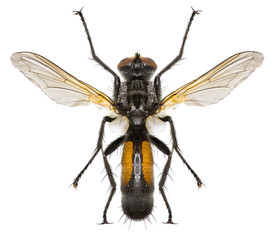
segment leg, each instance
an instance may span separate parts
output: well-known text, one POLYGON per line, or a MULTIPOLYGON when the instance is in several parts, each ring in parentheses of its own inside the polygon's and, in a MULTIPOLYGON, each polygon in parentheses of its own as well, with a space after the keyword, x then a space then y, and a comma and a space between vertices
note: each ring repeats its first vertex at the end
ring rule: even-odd
POLYGON ((78 174, 73 183, 74 188, 77 188, 78 184, 79 181, 81 177, 96 156, 100 150, 101 148, 102 150, 102 144, 104 132, 105 123, 113 121, 116 118, 112 118, 107 116, 105 117, 104 117, 102 121, 101 126, 99 133, 99 136, 96 149, 95 149, 91 158, 80 173, 78 174))
POLYGON ((168 172, 170 168, 171 163, 172 153, 171 154, 168 158, 167 162, 164 167, 161 179, 159 183, 159 189, 165 203, 168 211, 168 219, 167 224, 174 224, 174 222, 172 220, 172 212, 163 188, 168 174, 168 172))
POLYGON ((155 87, 158 86, 160 87, 160 78, 162 74, 168 70, 180 60, 181 60, 183 53, 184 48, 187 37, 188 34, 193 20, 196 14, 199 14, 200 11, 195 11, 194 8, 191 16, 192 17, 190 17, 188 25, 186 29, 185 34, 183 38, 183 40, 179 53, 166 67, 161 70, 155 78, 155 87))
POLYGON ((180 158, 181 158, 183 162, 191 172, 195 178, 197 182, 198 187, 201 187, 203 183, 202 182, 198 176, 195 172, 190 166, 185 159, 184 159, 178 146, 176 135, 174 124, 172 118, 170 116, 166 116, 166 117, 160 119, 165 122, 169 122, 170 124, 172 139, 172 141, 173 147, 178 154, 180 158))
POLYGON ((154 87, 158 102, 161 102, 161 84, 160 77, 156 76, 154 80, 154 87))
POLYGON ((114 92, 115 98, 117 98, 118 92, 120 85, 120 79, 118 75, 108 66, 96 55, 92 42, 92 41, 88 28, 83 15, 82 13, 82 9, 79 11, 74 11, 75 14, 80 16, 82 22, 88 39, 91 50, 91 52, 93 59, 107 71, 113 75, 115 79, 114 86, 114 92))
POLYGON ((124 136, 122 136, 114 141, 107 147, 103 153, 103 156, 104 164, 111 186, 111 191, 104 209, 103 216, 103 222, 100 224, 108 224, 107 217, 107 211, 108 209, 113 196, 116 190, 116 183, 113 176, 112 170, 108 162, 107 157, 110 154, 116 150, 124 141, 124 136))
POLYGON ((163 170, 159 184, 159 189, 164 201, 168 211, 168 219, 167 223, 169 224, 173 224, 172 217, 172 212, 163 188, 165 184, 170 167, 171 163, 172 155, 172 153, 166 145, 165 143, 164 143, 160 140, 152 136, 150 136, 150 141, 162 152, 167 155, 168 155, 168 159, 163 170))

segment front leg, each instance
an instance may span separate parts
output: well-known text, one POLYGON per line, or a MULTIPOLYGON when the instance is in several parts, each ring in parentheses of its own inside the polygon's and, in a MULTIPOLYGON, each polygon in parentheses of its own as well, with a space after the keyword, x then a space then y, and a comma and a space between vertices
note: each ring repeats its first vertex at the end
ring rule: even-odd
POLYGON ((188 34, 193 20, 195 16, 195 15, 200 13, 200 11, 197 11, 192 8, 193 11, 189 20, 189 22, 185 32, 179 53, 169 64, 160 71, 156 77, 156 79, 160 78, 162 74, 168 70, 172 67, 180 60, 181 60, 183 54, 185 43, 187 39, 188 34))
POLYGON ((89 43, 91 51, 91 54, 94 60, 106 70, 114 76, 114 98, 116 102, 118 96, 120 84, 121 84, 119 76, 106 64, 98 57, 94 49, 93 42, 92 44, 92 39, 89 32, 85 19, 82 13, 82 9, 79 11, 74 11, 74 14, 79 15, 84 27, 89 43))
POLYGON ((105 116, 102 121, 100 129, 99 134, 97 145, 95 149, 91 158, 82 170, 77 176, 73 182, 73 184, 71 184, 75 187, 73 188, 77 188, 78 184, 79 181, 83 174, 86 170, 88 167, 92 162, 98 153, 102 148, 102 144, 104 132, 105 124, 106 122, 110 122, 114 120, 116 118, 112 118, 108 116, 105 116))
POLYGON ((155 93, 157 97, 157 101, 160 102, 161 100, 161 85, 160 76, 156 76, 154 80, 154 85, 155 93))
POLYGON ((163 73, 164 73, 170 69, 172 67, 180 60, 182 59, 185 43, 187 39, 188 34, 193 20, 195 16, 195 15, 200 13, 200 11, 196 11, 193 9, 192 9, 193 11, 191 17, 190 17, 188 25, 185 32, 179 53, 171 62, 158 73, 154 80, 154 84, 156 95, 159 102, 161 99, 161 84, 160 79, 163 73))

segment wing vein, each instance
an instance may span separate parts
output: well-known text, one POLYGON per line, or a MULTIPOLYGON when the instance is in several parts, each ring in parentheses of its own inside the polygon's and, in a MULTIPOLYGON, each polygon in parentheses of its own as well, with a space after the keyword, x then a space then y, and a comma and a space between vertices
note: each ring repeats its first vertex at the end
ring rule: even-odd
POLYGON ((219 64, 198 78, 183 86, 179 88, 162 99, 158 113, 159 112, 167 108, 174 107, 180 103, 184 103, 188 105, 206 106, 207 105, 216 103, 222 99, 226 96, 236 87, 242 82, 258 67, 262 64, 264 58, 262 54, 258 52, 241 52, 230 57, 219 64))
POLYGON ((102 108, 102 107, 116 112, 113 100, 109 97, 92 86, 77 79, 73 76, 47 59, 37 54, 29 52, 19 52, 15 53, 11 56, 11 60, 14 66, 20 70, 28 79, 36 85, 43 91, 47 94, 46 95, 58 103, 63 104, 69 106, 73 106, 88 105, 91 103, 98 105, 102 108))

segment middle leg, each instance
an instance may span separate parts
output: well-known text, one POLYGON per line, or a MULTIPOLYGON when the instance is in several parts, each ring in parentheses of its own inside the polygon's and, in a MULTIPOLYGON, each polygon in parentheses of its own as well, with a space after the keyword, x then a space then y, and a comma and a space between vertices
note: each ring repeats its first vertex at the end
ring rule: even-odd
POLYGON ((165 116, 167 117, 160 118, 161 120, 165 122, 169 122, 170 124, 172 140, 173 147, 183 162, 187 167, 190 171, 196 180, 197 182, 197 186, 200 188, 203 184, 201 180, 194 170, 191 167, 187 162, 182 155, 180 150, 178 146, 176 135, 176 133, 173 121, 171 117, 169 116, 165 116))
POLYGON ((116 118, 112 118, 108 116, 105 116, 102 121, 101 124, 97 145, 95 149, 91 158, 85 166, 77 176, 72 184, 74 188, 77 188, 78 184, 79 181, 83 174, 92 162, 98 153, 102 148, 102 144, 104 132, 105 124, 106 122, 110 122, 114 120, 116 118))

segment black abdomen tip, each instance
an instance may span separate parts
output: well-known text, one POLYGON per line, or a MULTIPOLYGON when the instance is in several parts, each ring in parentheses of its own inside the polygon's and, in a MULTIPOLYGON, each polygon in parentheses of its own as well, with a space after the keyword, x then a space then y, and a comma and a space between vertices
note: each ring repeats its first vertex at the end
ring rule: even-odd
POLYGON ((151 214, 153 206, 153 197, 150 193, 149 197, 148 195, 138 196, 137 195, 125 196, 122 197, 122 208, 125 215, 131 219, 136 221, 144 219, 150 214, 151 214))

